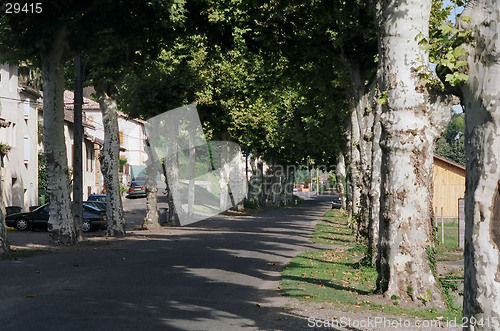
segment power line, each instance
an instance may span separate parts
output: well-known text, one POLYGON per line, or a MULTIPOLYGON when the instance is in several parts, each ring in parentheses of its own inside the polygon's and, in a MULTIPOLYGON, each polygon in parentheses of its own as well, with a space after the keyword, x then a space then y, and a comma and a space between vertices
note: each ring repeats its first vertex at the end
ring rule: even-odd
POLYGON ((25 100, 30 100, 29 98, 23 99, 12 98, 8 97, 0 96, 0 99, 10 100, 24 103, 25 102, 27 101, 25 100))

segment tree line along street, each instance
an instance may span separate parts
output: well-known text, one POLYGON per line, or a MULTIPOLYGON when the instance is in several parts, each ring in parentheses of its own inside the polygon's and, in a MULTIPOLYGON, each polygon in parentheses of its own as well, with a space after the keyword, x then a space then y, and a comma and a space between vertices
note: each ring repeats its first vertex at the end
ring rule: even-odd
MULTIPOLYGON (((119 128, 124 118, 144 125, 145 156, 143 162, 146 211, 140 227, 148 230, 161 229, 159 210, 167 211, 170 225, 182 225, 185 219, 197 220, 226 211, 236 212, 263 207, 286 208, 298 202, 288 188, 296 184, 297 170, 304 164, 307 171, 324 167, 333 180, 357 244, 364 249, 363 263, 377 267, 376 291, 388 298, 398 297, 418 308, 450 310, 447 295, 435 272, 437 212, 433 208, 434 151, 465 172, 466 186, 463 196, 465 204, 463 317, 468 321, 490 320, 492 329, 499 328, 500 300, 500 238, 496 230, 500 221, 499 119, 497 44, 500 4, 496 1, 376 0, 296 2, 274 1, 155 1, 129 0, 125 6, 113 0, 54 0, 29 8, 17 8, 4 3, 0 17, 0 59, 2 76, 0 102, 0 157, 9 166, 0 172, 7 189, 15 188, 19 199, 31 200, 37 184, 31 176, 39 159, 19 151, 40 151, 44 158, 47 195, 49 202, 48 241, 55 246, 73 246, 84 241, 81 223, 84 168, 92 166, 106 192, 106 233, 109 238, 128 237, 122 194, 123 142, 132 131, 119 128), (102 118, 102 138, 89 135, 98 122, 89 123, 84 107, 83 87, 92 88, 87 103, 98 105, 92 116, 102 118), (72 115, 74 148, 67 148, 67 124, 72 115), (72 110, 65 105, 66 90, 74 91, 72 110), (157 188, 157 177, 163 178, 165 189, 157 188), (458 104, 465 115, 456 114, 458 104)), ((0 190, 0 255, 11 251, 5 223, 4 189, 0 190)), ((470 330, 489 330, 486 325, 465 325, 470 330)))

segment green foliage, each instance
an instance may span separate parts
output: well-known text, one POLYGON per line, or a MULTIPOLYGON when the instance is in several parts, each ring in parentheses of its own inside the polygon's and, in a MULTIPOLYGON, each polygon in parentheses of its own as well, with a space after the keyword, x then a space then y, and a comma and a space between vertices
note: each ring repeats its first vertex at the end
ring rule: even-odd
MULTIPOLYGON (((453 23, 448 18, 454 9, 463 5, 463 1, 455 1, 450 5, 445 6, 443 0, 434 0, 431 15, 429 40, 421 39, 420 43, 430 50, 430 61, 437 65, 436 72, 445 85, 451 86, 452 88, 468 80, 468 64, 466 60, 467 53, 462 45, 467 42, 470 38, 472 31, 467 29, 460 29, 455 27, 453 23)), ((469 22, 470 18, 462 16, 457 18, 465 22, 469 22)))
POLYGON ((445 277, 443 277, 439 279, 440 286, 447 306, 450 311, 455 311, 458 313, 461 311, 460 307, 457 307, 455 300, 454 292, 458 292, 459 288, 456 282, 452 280, 455 278, 445 277))
POLYGON ((258 198, 245 198, 243 202, 244 204, 244 208, 247 209, 258 209, 259 207, 259 203, 258 198))
POLYGON ((428 302, 432 299, 430 290, 428 288, 425 293, 420 293, 419 297, 423 302, 424 304, 428 302))
MULTIPOLYGON (((241 1, 227 2, 200 1, 196 3, 188 3, 183 31, 164 48, 159 57, 151 59, 126 76, 124 86, 120 94, 120 107, 125 112, 145 119, 187 103, 196 102, 205 131, 213 139, 231 139, 249 148, 252 153, 281 164, 300 163, 309 155, 319 161, 328 162, 342 144, 344 131, 343 126, 347 106, 345 74, 334 49, 340 46, 331 34, 335 24, 324 15, 325 4, 317 3, 312 6, 278 3, 249 4, 241 1), (310 44, 311 34, 320 45, 310 44)), ((345 10, 354 15, 359 5, 349 4, 345 10)), ((355 48, 359 43, 351 42, 344 48, 355 48)), ((366 34, 366 39, 373 43, 373 35, 366 34)), ((362 49, 350 50, 364 55, 362 49)), ((354 25, 350 25, 349 31, 355 33, 354 25)))
POLYGON ((434 275, 436 274, 436 251, 435 247, 431 246, 426 246, 426 250, 428 261, 429 266, 431 270, 434 275))
POLYGON ((443 135, 437 140, 435 148, 435 153, 440 156, 448 159, 464 166, 466 161, 465 152, 465 114, 461 113, 462 114, 453 113, 450 121, 443 135))
POLYGON ((46 170, 45 156, 43 152, 39 152, 38 155, 38 189, 41 190, 45 190, 47 189, 46 170))
POLYGON ((122 172, 123 172, 123 169, 128 160, 127 159, 126 157, 120 157, 119 160, 119 171, 122 172))
POLYGON ((387 104, 387 91, 383 91, 380 95, 377 101, 378 103, 382 105, 387 104))
POLYGON ((412 298, 413 298, 414 290, 412 286, 410 284, 407 288, 406 292, 409 297, 412 298))
POLYGON ((0 143, 0 155, 2 156, 7 155, 7 154, 11 149, 12 147, 9 145, 8 144, 0 143))

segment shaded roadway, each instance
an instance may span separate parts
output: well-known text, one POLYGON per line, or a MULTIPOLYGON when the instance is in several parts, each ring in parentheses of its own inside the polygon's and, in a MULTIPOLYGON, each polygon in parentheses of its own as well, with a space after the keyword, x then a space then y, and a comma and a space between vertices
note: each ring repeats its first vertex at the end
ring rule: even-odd
POLYGON ((245 328, 251 330, 308 330, 306 319, 283 308, 287 299, 279 296, 278 289, 280 272, 292 257, 303 251, 318 248, 310 240, 316 223, 330 206, 328 197, 317 197, 304 201, 301 207, 271 210, 251 216, 220 216, 179 229, 163 229, 157 232, 125 240, 114 246, 65 251, 12 261, 0 261, 0 330, 236 330, 245 328))

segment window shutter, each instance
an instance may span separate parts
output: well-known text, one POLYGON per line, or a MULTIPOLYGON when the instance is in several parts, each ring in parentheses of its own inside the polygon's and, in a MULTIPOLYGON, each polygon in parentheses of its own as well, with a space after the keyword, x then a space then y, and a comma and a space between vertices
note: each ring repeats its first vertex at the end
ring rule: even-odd
POLYGON ((29 119, 31 107, 30 103, 30 99, 26 99, 23 103, 24 113, 24 119, 29 119))
POLYGON ((27 164, 29 163, 30 159, 30 143, 29 138, 28 136, 24 136, 24 163, 27 164))

